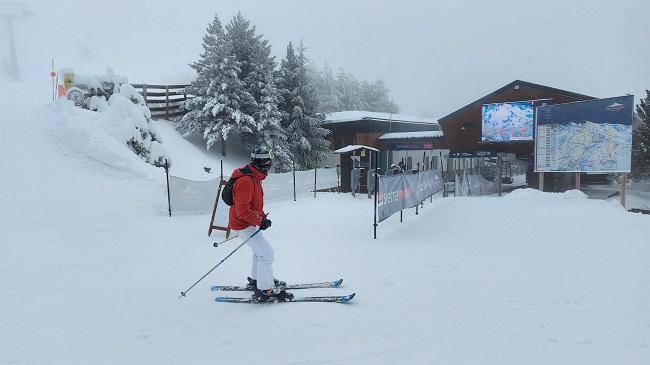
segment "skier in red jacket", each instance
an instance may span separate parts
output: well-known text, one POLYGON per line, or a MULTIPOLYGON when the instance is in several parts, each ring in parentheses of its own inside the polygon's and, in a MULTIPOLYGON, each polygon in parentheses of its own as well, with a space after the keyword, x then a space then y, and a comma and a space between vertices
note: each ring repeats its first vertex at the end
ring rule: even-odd
MULTIPOLYGON (((251 163, 244 167, 233 171, 231 177, 236 179, 232 190, 233 198, 233 203, 229 211, 229 227, 233 230, 237 231, 239 236, 245 238, 254 234, 258 229, 265 230, 271 227, 271 222, 263 211, 264 197, 262 182, 266 177, 272 164, 272 159, 269 152, 260 147, 255 147, 251 155, 251 163)), ((273 300, 284 301, 292 299, 293 295, 284 291, 285 283, 274 279, 272 265, 274 257, 273 249, 260 231, 247 242, 253 253, 251 275, 248 279, 249 285, 254 291, 255 299, 259 301, 269 301, 273 300)))

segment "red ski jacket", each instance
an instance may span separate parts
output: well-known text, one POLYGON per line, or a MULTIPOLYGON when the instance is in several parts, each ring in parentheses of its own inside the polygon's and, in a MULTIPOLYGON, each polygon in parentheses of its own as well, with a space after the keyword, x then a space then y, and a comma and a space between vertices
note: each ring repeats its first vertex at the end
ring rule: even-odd
POLYGON ((229 228, 235 230, 241 230, 250 226, 259 226, 264 215, 263 208, 263 203, 264 195, 261 183, 267 175, 259 171, 249 164, 247 168, 251 171, 251 175, 246 175, 238 169, 234 170, 231 177, 237 179, 233 186, 233 198, 234 204, 230 207, 229 214, 229 228))

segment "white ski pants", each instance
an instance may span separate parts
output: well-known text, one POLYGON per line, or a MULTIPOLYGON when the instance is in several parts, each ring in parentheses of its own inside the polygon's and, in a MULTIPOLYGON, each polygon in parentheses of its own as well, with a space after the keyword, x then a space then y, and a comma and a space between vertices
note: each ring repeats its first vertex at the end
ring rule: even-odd
MULTIPOLYGON (((263 236, 263 231, 260 231, 246 243, 252 249, 253 255, 252 259, 251 276, 253 279, 257 280, 257 287, 261 290, 267 290, 274 287, 274 278, 272 265, 274 258, 274 251, 270 244, 263 236)), ((238 232, 238 236, 245 240, 257 231, 259 227, 251 226, 239 231, 238 232)))

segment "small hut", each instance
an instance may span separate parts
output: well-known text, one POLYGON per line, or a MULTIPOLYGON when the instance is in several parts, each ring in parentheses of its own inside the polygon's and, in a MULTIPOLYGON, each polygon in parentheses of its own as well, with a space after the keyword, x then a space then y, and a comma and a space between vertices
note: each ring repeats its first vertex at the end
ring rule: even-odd
POLYGON ((363 145, 348 145, 333 152, 339 155, 340 159, 341 192, 350 192, 354 189, 357 193, 368 193, 368 172, 373 166, 373 159, 378 158, 372 154, 376 154, 380 151, 375 148, 363 145))

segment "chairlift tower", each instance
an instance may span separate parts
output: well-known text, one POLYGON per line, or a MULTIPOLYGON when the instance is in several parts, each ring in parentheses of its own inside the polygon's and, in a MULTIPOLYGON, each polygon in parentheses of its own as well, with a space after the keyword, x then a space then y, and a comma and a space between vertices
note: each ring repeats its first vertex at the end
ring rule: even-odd
POLYGON ((26 8, 25 4, 10 2, 8 3, 0 3, 0 17, 6 21, 8 33, 9 47, 9 60, 3 59, 2 61, 5 72, 10 80, 16 81, 20 80, 20 72, 17 59, 15 44, 13 25, 15 19, 29 17, 33 13, 26 8))

